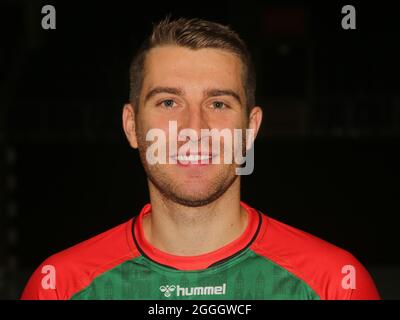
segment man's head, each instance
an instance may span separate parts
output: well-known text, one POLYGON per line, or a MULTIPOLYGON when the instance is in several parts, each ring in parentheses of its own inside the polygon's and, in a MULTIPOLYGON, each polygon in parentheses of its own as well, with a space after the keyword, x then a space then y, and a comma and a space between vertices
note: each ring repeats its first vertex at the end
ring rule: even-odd
MULTIPOLYGON (((205 205, 219 198, 238 179, 235 170, 238 165, 234 163, 199 165, 194 164, 184 165, 179 161, 175 164, 149 164, 146 155, 151 143, 146 140, 146 134, 153 129, 159 129, 166 133, 167 160, 179 156, 176 152, 171 152, 169 125, 170 121, 176 121, 178 132, 183 129, 190 129, 198 133, 198 138, 189 138, 189 143, 199 143, 199 152, 203 152, 201 144, 207 137, 202 133, 202 129, 228 130, 232 132, 236 129, 254 129, 256 135, 260 125, 262 116, 261 108, 255 106, 255 75, 251 60, 244 43, 237 34, 227 27, 216 23, 197 19, 180 19, 175 21, 165 20, 155 26, 152 34, 145 42, 132 61, 130 75, 131 83, 130 104, 125 105, 123 116, 124 129, 131 146, 139 149, 142 162, 150 182, 163 196, 178 203, 189 206, 198 206, 205 205)), ((221 152, 217 154, 208 153, 211 159, 216 156, 222 158, 226 144, 222 138, 220 142, 221 152)), ((178 148, 186 141, 181 140, 178 144, 178 148)))

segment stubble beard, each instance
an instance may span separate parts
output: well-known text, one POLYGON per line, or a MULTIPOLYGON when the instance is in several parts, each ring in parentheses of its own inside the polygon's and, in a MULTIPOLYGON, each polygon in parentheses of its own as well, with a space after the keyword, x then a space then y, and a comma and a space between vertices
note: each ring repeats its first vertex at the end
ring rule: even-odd
POLYGON ((190 194, 185 191, 185 186, 180 184, 170 176, 163 168, 166 168, 174 164, 158 164, 150 165, 146 158, 146 153, 147 149, 151 144, 151 142, 145 140, 144 136, 137 129, 137 139, 140 158, 148 178, 162 196, 166 199, 187 207, 199 207, 207 205, 213 202, 219 198, 228 190, 238 177, 235 172, 237 166, 234 164, 211 164, 209 165, 220 166, 220 170, 215 175, 209 183, 209 188, 207 188, 205 192, 194 192, 190 194))

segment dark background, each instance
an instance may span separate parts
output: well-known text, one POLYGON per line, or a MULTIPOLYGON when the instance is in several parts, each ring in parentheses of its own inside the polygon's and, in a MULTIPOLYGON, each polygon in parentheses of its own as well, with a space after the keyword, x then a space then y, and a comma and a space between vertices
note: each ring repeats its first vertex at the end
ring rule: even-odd
POLYGON ((400 144, 399 41, 400 25, 396 9, 390 2, 358 3, 331 2, 318 5, 314 2, 265 1, 261 3, 241 2, 171 2, 140 4, 136 1, 20 1, 0 1, 0 291, 0 298, 17 299, 30 274, 48 256, 108 229, 133 217, 148 200, 145 176, 136 151, 128 146, 121 127, 121 110, 129 95, 128 68, 133 53, 155 23, 170 13, 175 17, 199 17, 231 25, 248 44, 257 68, 257 103, 264 107, 264 123, 255 147, 255 172, 243 179, 243 200, 273 217, 331 242, 352 252, 371 272, 383 297, 387 299, 400 298, 399 213, 400 144), (357 30, 343 30, 341 9, 347 3, 356 7, 357 30), (41 9, 47 3, 56 7, 56 30, 43 30, 41 9))

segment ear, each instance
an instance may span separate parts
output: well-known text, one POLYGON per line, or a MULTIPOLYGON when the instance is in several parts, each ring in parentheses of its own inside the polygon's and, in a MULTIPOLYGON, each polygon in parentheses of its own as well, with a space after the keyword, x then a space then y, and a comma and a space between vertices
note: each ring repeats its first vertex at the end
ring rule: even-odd
POLYGON ((255 139, 259 131, 261 125, 263 113, 261 107, 257 106, 254 106, 250 112, 249 119, 249 128, 254 130, 254 137, 255 139))
POLYGON ((133 106, 130 103, 124 104, 122 116, 123 128, 126 136, 132 148, 138 148, 138 147, 135 124, 135 111, 133 106))

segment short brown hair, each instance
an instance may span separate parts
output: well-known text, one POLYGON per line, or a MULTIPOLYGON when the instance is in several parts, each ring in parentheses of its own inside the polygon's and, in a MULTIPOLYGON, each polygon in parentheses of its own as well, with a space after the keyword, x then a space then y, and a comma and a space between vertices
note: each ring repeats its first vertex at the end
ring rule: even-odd
POLYGON ((216 48, 226 50, 238 56, 241 60, 243 64, 243 84, 245 89, 247 110, 250 110, 255 104, 255 95, 256 79, 255 72, 250 55, 244 42, 237 33, 227 26, 221 24, 200 19, 188 19, 182 18, 172 21, 168 17, 157 24, 153 26, 153 31, 149 38, 146 39, 133 58, 130 69, 130 101, 135 107, 136 112, 139 106, 139 98, 142 87, 144 63, 147 53, 154 47, 173 44, 179 46, 189 48, 194 50, 204 48, 216 48))

